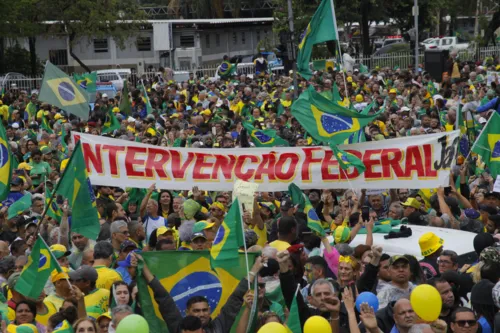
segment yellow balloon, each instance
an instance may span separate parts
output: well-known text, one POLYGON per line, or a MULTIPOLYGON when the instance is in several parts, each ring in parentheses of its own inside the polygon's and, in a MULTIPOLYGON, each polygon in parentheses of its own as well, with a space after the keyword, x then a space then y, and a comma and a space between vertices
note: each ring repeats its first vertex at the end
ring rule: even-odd
POLYGON ((416 287, 412 292, 410 296, 410 301, 413 309, 416 314, 422 319, 428 322, 434 321, 438 319, 441 312, 442 306, 442 300, 440 295, 436 288, 430 285, 424 284, 416 287))
POLYGON ((272 322, 266 324, 259 329, 258 333, 288 333, 287 329, 281 324, 276 322, 272 322))
POLYGON ((330 333, 332 332, 330 323, 324 318, 320 316, 313 316, 308 319, 304 325, 304 333, 330 333))

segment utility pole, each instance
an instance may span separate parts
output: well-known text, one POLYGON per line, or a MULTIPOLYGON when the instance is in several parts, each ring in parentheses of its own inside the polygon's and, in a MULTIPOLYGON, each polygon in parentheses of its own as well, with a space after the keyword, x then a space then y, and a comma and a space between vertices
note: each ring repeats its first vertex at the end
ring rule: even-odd
POLYGON ((293 89, 294 98, 297 98, 298 94, 297 73, 296 54, 295 43, 294 24, 293 20, 294 16, 293 15, 292 0, 287 0, 288 8, 288 16, 290 35, 290 40, 288 50, 288 56, 292 61, 293 75, 293 79, 294 91, 293 89))
POLYGON ((415 75, 419 74, 418 68, 419 62, 419 42, 418 23, 419 9, 418 4, 418 0, 414 0, 414 4, 413 13, 414 17, 415 35, 414 33, 415 39, 415 75))

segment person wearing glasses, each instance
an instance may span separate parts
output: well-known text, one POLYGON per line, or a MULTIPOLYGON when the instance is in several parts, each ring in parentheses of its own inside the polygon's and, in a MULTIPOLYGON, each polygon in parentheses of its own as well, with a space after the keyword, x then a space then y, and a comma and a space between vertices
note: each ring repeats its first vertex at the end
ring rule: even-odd
POLYGON ((116 257, 119 255, 122 243, 129 238, 130 234, 128 228, 128 223, 123 220, 117 220, 112 223, 110 227, 111 239, 111 243, 113 247, 114 251, 114 256, 116 257))
POLYGON ((458 256, 456 252, 451 250, 443 250, 437 261, 438 265, 439 273, 442 274, 445 272, 450 271, 457 271, 458 269, 458 256))
POLYGON ((474 333, 478 332, 478 324, 475 313, 471 309, 464 307, 459 307, 452 313, 451 320, 451 328, 452 332, 457 333, 474 333))

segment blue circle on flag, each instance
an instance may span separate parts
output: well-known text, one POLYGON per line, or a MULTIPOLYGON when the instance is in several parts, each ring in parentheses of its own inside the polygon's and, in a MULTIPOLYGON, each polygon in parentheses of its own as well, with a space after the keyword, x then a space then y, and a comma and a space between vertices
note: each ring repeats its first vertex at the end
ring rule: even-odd
POLYGON ((74 100, 75 98, 75 92, 73 87, 70 83, 66 82, 61 82, 58 87, 58 90, 59 94, 64 100, 69 102, 74 100))
POLYGON ((494 146, 494 147, 492 151, 492 158, 496 158, 500 157, 500 141, 497 141, 494 146))
POLYGON ((217 276, 208 272, 195 272, 188 275, 176 283, 170 291, 170 295, 173 297, 178 308, 184 317, 187 309, 187 303, 190 298, 197 296, 202 296, 206 298, 212 311, 217 308, 217 306, 221 298, 222 292, 222 286, 217 276))
POLYGON ((3 143, 5 142, 1 142, 0 145, 0 168, 1 168, 6 165, 9 159, 9 154, 7 146, 3 143))
POLYGON ((218 244, 221 243, 224 238, 226 230, 224 226, 224 225, 221 224, 218 230, 217 229, 217 233, 213 243, 213 246, 218 244))
POLYGON ((42 268, 47 262, 47 257, 43 254, 41 252, 40 257, 40 259, 38 268, 42 268))
POLYGON ((323 128, 326 132, 330 134, 335 133, 341 131, 349 130, 352 126, 353 122, 352 118, 344 116, 338 115, 323 114, 321 117, 321 124, 323 128))
POLYGON ((266 143, 272 140, 272 138, 264 133, 265 132, 257 131, 253 133, 255 134, 254 135, 260 142, 265 143, 266 143))

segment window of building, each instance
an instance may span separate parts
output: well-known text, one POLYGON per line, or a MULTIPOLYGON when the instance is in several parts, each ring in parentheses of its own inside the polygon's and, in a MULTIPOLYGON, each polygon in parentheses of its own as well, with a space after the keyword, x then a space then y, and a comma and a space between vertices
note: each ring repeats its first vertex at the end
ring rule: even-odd
POLYGON ((94 52, 97 53, 104 53, 108 52, 108 40, 107 38, 105 39, 95 39, 93 40, 94 46, 94 52))
POLYGON ((205 37, 206 41, 205 42, 207 48, 210 48, 210 34, 206 34, 205 37))
POLYGON ((220 34, 216 34, 215 37, 215 41, 216 47, 220 47, 220 34))
POLYGON ((151 51, 152 47, 151 46, 151 38, 149 37, 138 37, 137 40, 137 50, 140 51, 151 51))
POLYGON ((194 36, 192 35, 190 36, 180 36, 180 46, 183 47, 194 47, 195 42, 194 41, 194 36))
POLYGON ((246 39, 245 32, 241 32, 241 38, 242 44, 245 44, 246 43, 246 39))
POLYGON ((49 61, 53 64, 57 66, 67 66, 68 64, 67 50, 65 49, 61 49, 59 50, 49 50, 49 61))
POLYGON ((233 40, 233 44, 236 45, 237 43, 237 33, 235 32, 233 32, 233 37, 232 35, 233 40))
POLYGON ((256 34, 257 41, 260 41, 261 40, 260 31, 258 30, 257 29, 256 34))

